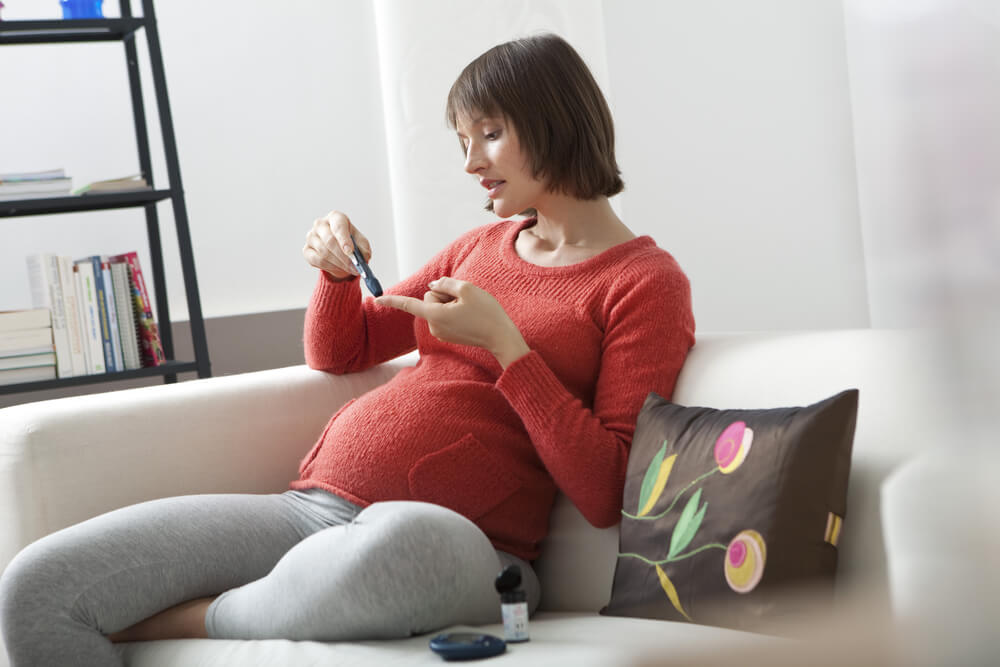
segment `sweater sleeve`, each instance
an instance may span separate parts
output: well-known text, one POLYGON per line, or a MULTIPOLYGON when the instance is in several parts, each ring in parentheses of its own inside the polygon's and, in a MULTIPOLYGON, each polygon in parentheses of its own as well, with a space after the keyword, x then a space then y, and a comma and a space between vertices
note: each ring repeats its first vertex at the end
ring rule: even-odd
MULTIPOLYGON (((304 343, 305 361, 311 368, 341 374, 361 371, 411 351, 416 347, 413 316, 401 310, 377 305, 372 297, 362 298, 359 278, 336 282, 321 270, 306 312, 304 326, 304 343)), ((477 230, 472 230, 445 248, 414 274, 384 292, 421 299, 430 281, 450 273, 455 263, 461 260, 477 237, 477 230)))
POLYGON ((629 452, 638 413, 651 390, 669 398, 688 350, 695 342, 689 283, 679 269, 651 274, 643 271, 631 272, 608 294, 605 307, 606 326, 599 374, 592 409, 570 393, 538 353, 533 351, 508 366, 496 384, 522 419, 540 457, 559 489, 568 496, 592 525, 608 528, 619 520, 629 452))

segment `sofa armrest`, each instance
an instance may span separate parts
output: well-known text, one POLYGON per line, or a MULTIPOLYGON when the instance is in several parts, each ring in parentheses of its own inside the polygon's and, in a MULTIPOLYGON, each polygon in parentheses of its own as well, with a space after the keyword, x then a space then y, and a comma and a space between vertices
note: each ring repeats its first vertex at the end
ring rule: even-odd
POLYGON ((347 400, 379 385, 415 360, 409 356, 361 373, 337 376, 300 366, 26 404, 0 409, 0 570, 23 546, 48 533, 111 510, 155 498, 185 494, 239 492, 259 493, 282 492, 296 475, 298 463, 316 441, 329 417, 347 400))
POLYGON ((996 483, 996 471, 1000 461, 989 434, 956 429, 955 439, 908 462, 889 476, 882 487, 882 512, 893 613, 906 635, 904 664, 995 664, 1000 641, 995 630, 1000 615, 1000 577, 994 564, 1000 544, 996 526, 1000 525, 1000 490, 996 483))

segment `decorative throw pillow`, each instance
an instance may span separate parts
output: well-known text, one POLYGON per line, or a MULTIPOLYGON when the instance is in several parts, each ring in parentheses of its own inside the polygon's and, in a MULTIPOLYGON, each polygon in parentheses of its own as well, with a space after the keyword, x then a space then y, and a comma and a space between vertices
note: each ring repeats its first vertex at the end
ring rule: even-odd
POLYGON ((846 507, 846 497, 859 391, 849 390, 810 406, 759 410, 724 410, 676 405, 651 392, 638 418, 627 470, 618 558, 610 601, 601 614, 687 621, 746 630, 766 630, 770 622, 792 614, 793 594, 808 589, 811 603, 831 593, 837 560, 837 543, 846 507))

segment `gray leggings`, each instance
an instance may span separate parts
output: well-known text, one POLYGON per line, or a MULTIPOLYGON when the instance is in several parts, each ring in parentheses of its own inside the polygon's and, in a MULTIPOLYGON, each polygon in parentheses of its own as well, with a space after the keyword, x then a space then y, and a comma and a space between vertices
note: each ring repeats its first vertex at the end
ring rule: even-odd
POLYGON ((531 611, 538 605, 539 585, 531 567, 523 560, 494 549, 480 529, 461 515, 436 505, 414 502, 375 503, 364 510, 323 490, 270 495, 223 495, 191 496, 152 501, 106 514, 47 536, 27 547, 10 563, 0 579, 0 626, 13 667, 36 665, 120 665, 119 653, 105 637, 183 601, 222 593, 209 609, 205 626, 210 637, 238 639, 348 640, 404 637, 458 624, 475 625, 500 622, 500 603, 492 581, 506 564, 520 564, 531 611))

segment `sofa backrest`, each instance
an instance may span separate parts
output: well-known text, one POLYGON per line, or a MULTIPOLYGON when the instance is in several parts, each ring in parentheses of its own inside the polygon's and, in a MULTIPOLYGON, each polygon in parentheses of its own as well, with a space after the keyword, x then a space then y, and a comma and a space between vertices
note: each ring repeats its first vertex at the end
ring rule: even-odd
MULTIPOLYGON (((679 378, 672 401, 683 405, 719 408, 766 408, 808 405, 851 387, 860 389, 859 410, 848 495, 848 507, 840 540, 837 589, 840 594, 860 587, 877 600, 888 604, 888 587, 879 498, 882 481, 902 463, 927 447, 934 437, 922 424, 922 416, 931 414, 935 369, 928 363, 929 335, 895 330, 848 330, 836 331, 699 335, 679 378)), ((542 608, 548 610, 597 611, 609 601, 618 545, 618 528, 595 530, 564 497, 560 496, 552 513, 550 531, 536 566, 542 585, 542 608)))

